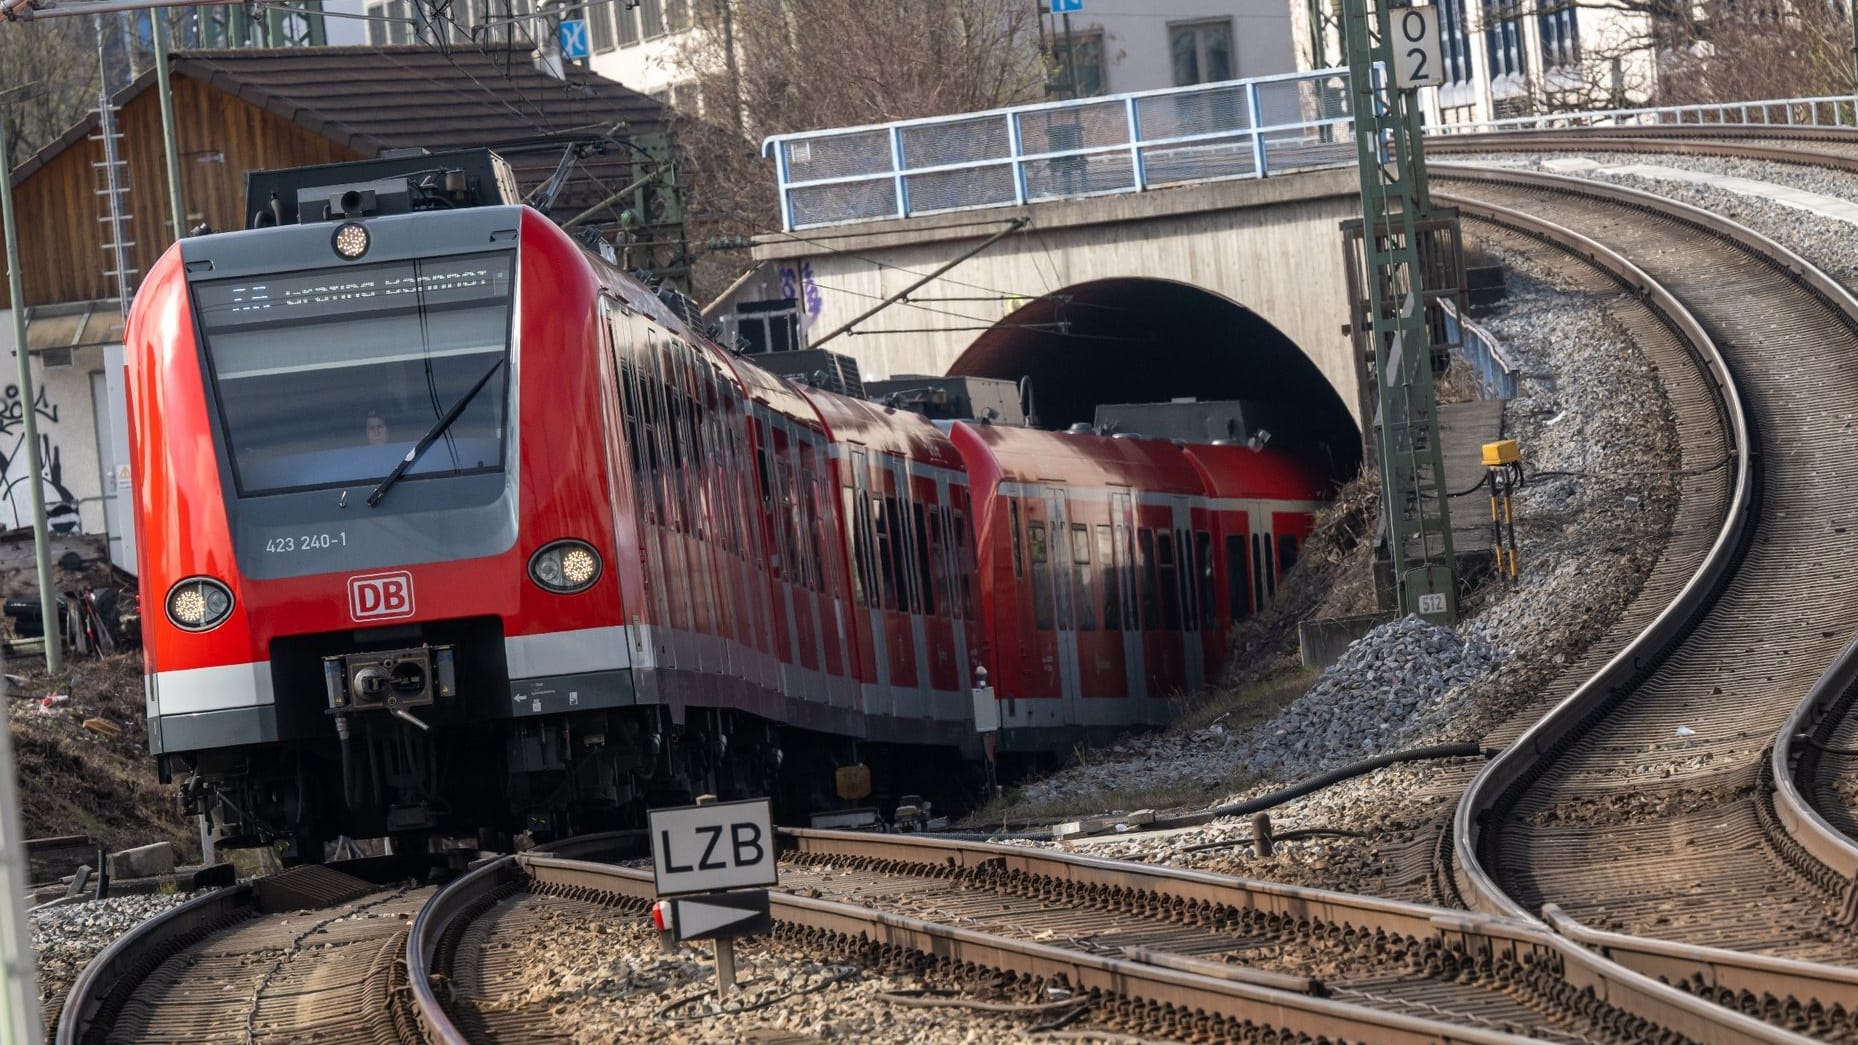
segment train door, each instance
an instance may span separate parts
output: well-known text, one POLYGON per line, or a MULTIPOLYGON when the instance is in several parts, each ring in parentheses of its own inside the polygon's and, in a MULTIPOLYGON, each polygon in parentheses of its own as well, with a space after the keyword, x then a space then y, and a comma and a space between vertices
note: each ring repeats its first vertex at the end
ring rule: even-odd
POLYGON ((1170 497, 1175 554, 1177 561, 1175 576, 1179 592, 1183 678, 1189 690, 1194 691, 1203 687, 1206 677, 1204 641, 1202 637, 1200 568, 1196 556, 1192 499, 1184 496, 1170 497))
POLYGON ((933 695, 965 690, 965 650, 959 640, 958 613, 955 604, 950 566, 952 547, 947 522, 950 484, 946 473, 939 471, 918 480, 926 501, 912 511, 922 542, 920 546, 925 598, 925 647, 928 654, 926 684, 933 695))
POLYGON ((1105 603, 1113 591, 1113 582, 1107 576, 1110 562, 1108 526, 1097 521, 1106 517, 1106 503, 1098 499, 1084 500, 1073 498, 1067 502, 1066 537, 1061 558, 1070 581, 1073 634, 1078 650, 1076 662, 1079 699, 1119 697, 1124 694, 1124 671, 1120 634, 1115 628, 1115 614, 1106 612, 1105 603), (1098 530, 1102 531, 1103 552, 1099 552, 1098 530))
POLYGON ((1081 692, 1075 591, 1070 543, 1070 513, 1065 490, 1060 487, 1048 487, 1040 490, 1047 507, 1049 555, 1052 595, 1054 606, 1053 619, 1060 692, 1064 700, 1063 722, 1074 723, 1081 721, 1077 705, 1081 692))
POLYGON ((1110 534, 1113 568, 1118 578, 1118 592, 1121 602, 1119 619, 1126 695, 1136 699, 1145 699, 1148 695, 1144 654, 1144 645, 1135 539, 1136 521, 1131 493, 1115 493, 1110 499, 1110 534))
POLYGON ((872 471, 867 450, 852 451, 849 469, 854 488, 854 496, 848 514, 848 525, 852 528, 854 552, 861 558, 866 599, 859 611, 863 621, 862 630, 868 641, 867 651, 870 673, 866 680, 865 710, 868 715, 894 714, 895 700, 890 687, 890 648, 887 634, 885 600, 889 597, 885 589, 882 551, 877 541, 877 526, 881 513, 881 494, 874 496, 872 471))
POLYGON ((883 492, 881 544, 885 550, 885 563, 890 575, 887 581, 895 596, 885 629, 891 641, 890 656, 892 693, 897 700, 896 715, 919 716, 927 714, 920 588, 916 574, 915 533, 912 522, 912 491, 908 460, 887 453, 880 457, 880 481, 883 492))
POLYGON ((644 582, 651 611, 651 638, 648 644, 654 665, 665 667, 671 666, 671 633, 674 623, 671 601, 671 588, 667 574, 667 511, 663 475, 665 468, 661 432, 662 399, 653 329, 635 320, 628 347, 632 359, 643 466, 640 483, 646 523, 642 528, 641 554, 644 561, 644 582))
POLYGON ((1057 634, 1050 534, 1050 502, 1039 487, 1026 487, 1023 496, 1010 502, 1018 511, 1026 560, 1026 584, 1021 590, 1021 612, 1007 641, 1017 640, 1024 697, 1042 700, 1062 699, 1064 693, 1060 665, 1060 652, 1057 634))
POLYGON ((636 409, 629 362, 622 357, 624 339, 630 334, 623 316, 611 301, 603 298, 606 381, 612 392, 602 397, 609 493, 614 539, 614 563, 608 581, 618 593, 629 654, 633 653, 640 641, 639 627, 643 598, 640 517, 636 409))

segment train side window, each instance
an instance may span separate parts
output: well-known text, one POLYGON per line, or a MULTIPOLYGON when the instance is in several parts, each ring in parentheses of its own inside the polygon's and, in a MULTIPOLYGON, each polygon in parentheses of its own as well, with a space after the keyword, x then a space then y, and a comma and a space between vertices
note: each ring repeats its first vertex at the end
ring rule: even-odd
POLYGON ((920 612, 928 616, 934 616, 937 612, 940 578, 933 573, 933 562, 939 553, 940 539, 933 540, 928 524, 934 521, 932 515, 926 517, 924 507, 920 502, 912 502, 914 530, 912 543, 915 551, 915 563, 921 606, 920 612))
POLYGON ((1102 618, 1104 630, 1121 630, 1121 617, 1120 564, 1117 559, 1112 533, 1112 528, 1108 525, 1099 524, 1095 527, 1097 550, 1097 566, 1103 583, 1102 618))
POLYGON ((891 508, 887 511, 886 498, 873 497, 871 501, 874 536, 874 549, 876 556, 881 595, 882 609, 893 610, 897 609, 897 579, 893 554, 893 538, 890 524, 894 517, 894 500, 889 501, 891 508))
POLYGON ((1140 556, 1142 623, 1144 630, 1160 630, 1161 620, 1158 595, 1159 585, 1157 574, 1155 535, 1151 529, 1141 527, 1137 533, 1140 556))
POLYGON ((1277 537, 1278 561, 1278 568, 1280 576, 1289 572, 1296 563, 1299 551, 1297 537, 1293 534, 1282 534, 1277 537))
POLYGON ((1195 530, 1194 534, 1195 568, 1199 578, 1199 593, 1198 603, 1202 617, 1201 622, 1203 628, 1214 626, 1218 616, 1214 577, 1211 536, 1207 530, 1195 530))
POLYGON ((894 594, 891 607, 900 612, 909 613, 915 611, 911 590, 910 571, 911 558, 906 545, 908 538, 902 504, 898 497, 887 495, 883 498, 887 529, 889 533, 890 572, 894 580, 894 594))
POLYGON ((1020 508, 1017 499, 1008 499, 1010 519, 1011 541, 1014 577, 1018 579, 1024 576, 1021 530, 1020 508))
POLYGON ((1082 524, 1073 524, 1071 528, 1071 543, 1076 627, 1081 630, 1096 630, 1096 612, 1091 585, 1091 543, 1089 526, 1082 524))
POLYGON ((959 508, 952 512, 952 527, 955 549, 955 574, 959 591, 962 617, 970 621, 975 617, 972 575, 975 567, 968 549, 968 528, 965 514, 959 508))
POLYGON ((1028 544, 1032 573, 1032 587, 1036 626, 1041 629, 1053 628, 1052 601, 1052 581, 1048 559, 1044 522, 1034 520, 1028 522, 1028 544))
POLYGON ((859 505, 857 493, 853 487, 848 485, 841 488, 843 501, 845 506, 843 516, 849 529, 852 548, 852 600, 854 605, 865 605, 869 589, 866 560, 868 551, 864 528, 859 524, 859 505))
POLYGON ((1199 630, 1200 622, 1197 603, 1196 562, 1193 556, 1194 548, 1186 530, 1175 530, 1174 534, 1179 555, 1177 578, 1181 598, 1183 630, 1191 632, 1199 630))
POLYGON ((1253 604, 1256 611, 1262 612, 1267 599, 1266 582, 1267 571, 1262 536, 1258 534, 1252 534, 1251 542, 1252 588, 1254 596, 1253 604))
POLYGON ((1180 594, 1174 552, 1174 539, 1172 533, 1166 530, 1161 530, 1155 533, 1155 544, 1158 584, 1161 602, 1163 630, 1172 631, 1178 630, 1181 625, 1180 594))
POLYGON ((1268 536, 1262 541, 1263 557, 1263 569, 1266 591, 1274 596, 1276 591, 1277 572, 1275 568, 1272 542, 1268 536))
POLYGON ((1119 577, 1119 587, 1122 595, 1121 618, 1124 629, 1138 631, 1142 629, 1139 601, 1139 590, 1138 565, 1129 529, 1121 521, 1112 524, 1112 537, 1119 577))
POLYGON ((1250 597, 1249 560, 1244 536, 1228 535, 1224 541, 1228 604, 1230 617, 1234 622, 1248 617, 1250 612, 1250 597))

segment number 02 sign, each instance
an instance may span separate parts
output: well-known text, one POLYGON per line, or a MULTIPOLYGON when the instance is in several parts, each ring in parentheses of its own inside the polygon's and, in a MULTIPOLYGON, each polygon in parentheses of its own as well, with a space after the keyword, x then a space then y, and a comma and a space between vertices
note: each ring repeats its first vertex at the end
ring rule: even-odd
POLYGON ((1441 85, 1444 81, 1444 71, 1441 51, 1438 6, 1395 8, 1391 11, 1393 38, 1395 87, 1403 89, 1441 85))

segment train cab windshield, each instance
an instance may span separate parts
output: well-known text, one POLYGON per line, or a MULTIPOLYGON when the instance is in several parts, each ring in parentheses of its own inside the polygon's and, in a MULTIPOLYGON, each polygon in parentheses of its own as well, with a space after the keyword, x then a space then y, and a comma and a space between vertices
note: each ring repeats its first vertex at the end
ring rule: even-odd
POLYGON ((507 366, 496 365, 508 356, 514 254, 501 252, 325 269, 271 277, 197 282, 193 288, 200 332, 204 340, 235 480, 242 496, 380 481, 462 398, 468 405, 406 472, 405 480, 501 470, 504 465, 507 366))

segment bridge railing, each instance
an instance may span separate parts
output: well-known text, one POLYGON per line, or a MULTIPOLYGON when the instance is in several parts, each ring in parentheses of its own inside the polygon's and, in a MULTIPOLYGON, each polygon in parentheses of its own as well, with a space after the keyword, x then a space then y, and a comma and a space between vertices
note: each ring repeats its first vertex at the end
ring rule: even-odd
POLYGON ((1478 382, 1481 399, 1510 399, 1517 397, 1519 370, 1504 352, 1499 341, 1484 328, 1461 315, 1455 305, 1441 301, 1448 338, 1457 344, 1457 355, 1471 368, 1478 382))
POLYGON ((1795 98, 1550 113, 1482 121, 1427 126, 1427 134, 1452 135, 1514 130, 1542 130, 1589 127, 1751 125, 1796 126, 1858 126, 1853 95, 1795 98))
POLYGON ((1264 177, 1274 172, 1354 162, 1347 70, 1327 70, 1032 105, 867 126, 778 135, 765 139, 762 151, 776 161, 784 229, 1021 204, 1059 198, 1134 192, 1195 181, 1264 177))

